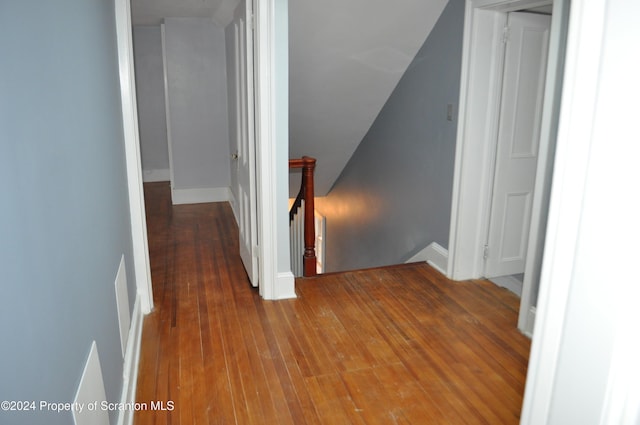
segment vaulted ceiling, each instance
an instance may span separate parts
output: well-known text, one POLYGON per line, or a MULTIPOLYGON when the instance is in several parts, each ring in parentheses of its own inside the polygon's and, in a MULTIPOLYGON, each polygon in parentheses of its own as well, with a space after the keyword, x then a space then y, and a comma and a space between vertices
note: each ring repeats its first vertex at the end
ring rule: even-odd
MULTIPOLYGON (((316 170, 316 193, 321 196, 329 191, 433 27, 448 0, 322 0, 289 0, 290 117, 290 157, 312 156, 318 159, 316 170)), ((240 0, 132 0, 132 20, 134 25, 159 25, 163 17, 210 17, 218 24, 224 26, 231 21, 234 9, 240 0)))

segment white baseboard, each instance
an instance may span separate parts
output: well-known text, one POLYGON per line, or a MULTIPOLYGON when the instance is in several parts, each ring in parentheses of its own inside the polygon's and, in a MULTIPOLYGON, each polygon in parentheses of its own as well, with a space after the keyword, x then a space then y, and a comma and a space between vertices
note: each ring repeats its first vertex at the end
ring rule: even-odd
POLYGON ((295 291, 295 277, 292 272, 282 272, 277 274, 274 300, 279 300, 297 298, 295 291))
POLYGON ((532 306, 527 313, 527 317, 525 327, 520 329, 522 333, 529 337, 530 339, 531 337, 532 339, 535 322, 536 316, 536 307, 532 306))
MULTIPOLYGON (((135 401, 137 382, 138 368, 139 368, 142 333, 143 315, 141 305, 140 296, 138 295, 135 302, 131 320, 131 324, 127 341, 127 345, 125 353, 123 371, 123 381, 120 402, 124 405, 131 406, 135 401)), ((116 425, 133 425, 134 409, 121 409, 116 425)))
POLYGON ((230 201, 230 191, 228 187, 222 187, 220 188, 205 188, 183 189, 172 189, 172 201, 173 205, 188 204, 230 201))
POLYGON ((406 261, 407 263, 425 261, 441 273, 446 275, 448 260, 448 250, 444 248, 435 242, 433 242, 420 251, 408 260, 406 261))
POLYGON ((143 182, 155 182, 170 181, 170 169, 149 169, 147 170, 143 170, 142 174, 143 176, 143 182))

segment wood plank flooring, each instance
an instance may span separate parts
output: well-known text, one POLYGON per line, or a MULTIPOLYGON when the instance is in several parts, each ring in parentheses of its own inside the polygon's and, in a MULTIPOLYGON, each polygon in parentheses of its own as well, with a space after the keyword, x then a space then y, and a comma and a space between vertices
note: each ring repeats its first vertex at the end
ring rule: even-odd
POLYGON ((297 300, 265 301, 250 287, 238 254, 237 228, 228 203, 171 206, 168 183, 145 184, 155 310, 145 318, 136 401, 147 404, 148 410, 136 411, 134 424, 296 424, 518 424, 531 342, 516 330, 518 299, 511 293, 486 281, 451 282, 424 263, 327 275, 296 281, 297 300), (150 402, 163 402, 167 410, 153 410, 150 402))

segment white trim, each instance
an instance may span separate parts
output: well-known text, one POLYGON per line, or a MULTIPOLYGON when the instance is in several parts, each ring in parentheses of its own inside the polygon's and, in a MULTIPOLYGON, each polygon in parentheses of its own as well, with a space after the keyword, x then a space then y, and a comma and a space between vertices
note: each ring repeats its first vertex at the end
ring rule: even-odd
POLYGON ((565 334, 565 323, 574 273, 574 266, 577 253, 584 194, 591 148, 594 116, 598 101, 597 96, 606 10, 606 0, 573 0, 571 6, 571 22, 568 35, 564 82, 553 183, 548 222, 540 289, 537 306, 538 314, 534 329, 521 421, 522 425, 548 423, 559 366, 560 351, 565 334))
POLYGON ((448 257, 448 250, 443 247, 434 241, 431 243, 408 260, 405 263, 419 262, 424 261, 433 267, 441 273, 445 275, 447 274, 448 257))
POLYGON ((459 117, 456 147, 447 276, 458 281, 482 277, 484 267, 483 248, 486 240, 492 181, 491 171, 493 167, 496 142, 501 90, 501 79, 504 56, 502 40, 503 29, 506 22, 506 13, 488 11, 477 8, 472 0, 467 0, 465 14, 459 117))
POLYGON ((153 309, 153 301, 144 200, 142 181, 141 162, 134 70, 131 16, 129 0, 115 0, 115 14, 122 107, 124 137, 131 224, 131 233, 133 250, 134 272, 136 280, 137 292, 141 296, 142 312, 147 313, 153 309))
POLYGON ((172 189, 172 201, 173 205, 188 204, 229 201, 231 199, 230 190, 228 187, 221 187, 219 188, 203 188, 181 189, 172 189))
POLYGON ((537 310, 536 306, 531 306, 527 311, 526 326, 520 327, 519 328, 521 332, 530 338, 534 337, 533 336, 533 330, 536 318, 537 310))
POLYGON ((430 265, 443 274, 447 274, 446 273, 448 262, 448 250, 444 248, 435 242, 433 242, 427 247, 427 251, 426 253, 427 257, 426 262, 430 265))
MULTIPOLYGON (((131 403, 135 402, 138 372, 140 360, 141 345, 142 337, 143 314, 141 308, 140 297, 138 296, 135 301, 125 354, 123 369, 123 380, 121 392, 121 403, 131 403)), ((123 409, 120 413, 117 422, 118 425, 129 425, 133 424, 134 410, 123 409)))
MULTIPOLYGON (((507 18, 506 11, 552 3, 544 0, 466 0, 461 79, 460 104, 453 183, 448 265, 447 276, 455 280, 479 278, 484 275, 484 246, 487 239, 499 112, 504 57, 503 30, 507 18)), ((535 210, 532 216, 532 226, 536 227, 543 211, 535 210)), ((538 167, 545 167, 547 158, 538 157, 538 167)), ((545 152, 548 139, 540 140, 540 149, 545 152)), ((544 188, 536 186, 536 193, 544 188)))
POLYGON ((273 33, 274 9, 273 0, 257 0, 255 12, 256 20, 256 34, 255 41, 257 78, 256 91, 256 156, 258 216, 259 266, 259 290, 262 297, 266 299, 274 299, 277 285, 277 247, 275 207, 277 203, 275 166, 276 162, 275 145, 275 118, 273 114, 275 106, 274 98, 275 86, 274 68, 275 56, 275 42, 273 33))
POLYGON ((278 300, 296 298, 297 296, 295 292, 295 285, 292 283, 295 282, 295 277, 292 272, 280 272, 282 273, 277 273, 276 280, 275 290, 271 299, 278 300))
POLYGON ((143 182, 162 182, 166 181, 169 182, 171 178, 170 173, 170 169, 151 169, 147 170, 143 170, 143 182))
MULTIPOLYGON (((278 273, 278 260, 289 262, 289 252, 279 252, 278 239, 278 217, 276 213, 280 212, 278 194, 278 168, 276 123, 277 113, 287 113, 287 111, 277 111, 276 94, 276 54, 275 19, 275 0, 257 0, 255 10, 256 29, 255 34, 255 45, 257 77, 256 82, 256 167, 258 220, 259 286, 260 295, 265 299, 280 299, 284 297, 295 298, 295 280, 292 273, 278 273)), ((286 197, 283 201, 286 209, 286 197)), ((281 165, 286 168, 286 161, 281 165)))

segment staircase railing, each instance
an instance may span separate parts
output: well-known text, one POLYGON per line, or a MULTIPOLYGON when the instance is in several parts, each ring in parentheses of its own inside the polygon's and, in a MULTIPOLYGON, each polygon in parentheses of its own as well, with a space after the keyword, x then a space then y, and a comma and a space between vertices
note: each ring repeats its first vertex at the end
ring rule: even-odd
POLYGON ((302 169, 302 179, 300 189, 289 211, 291 247, 291 262, 294 274, 297 276, 301 275, 307 277, 316 275, 315 229, 314 220, 314 174, 316 159, 305 156, 300 159, 289 159, 289 169, 302 169))

